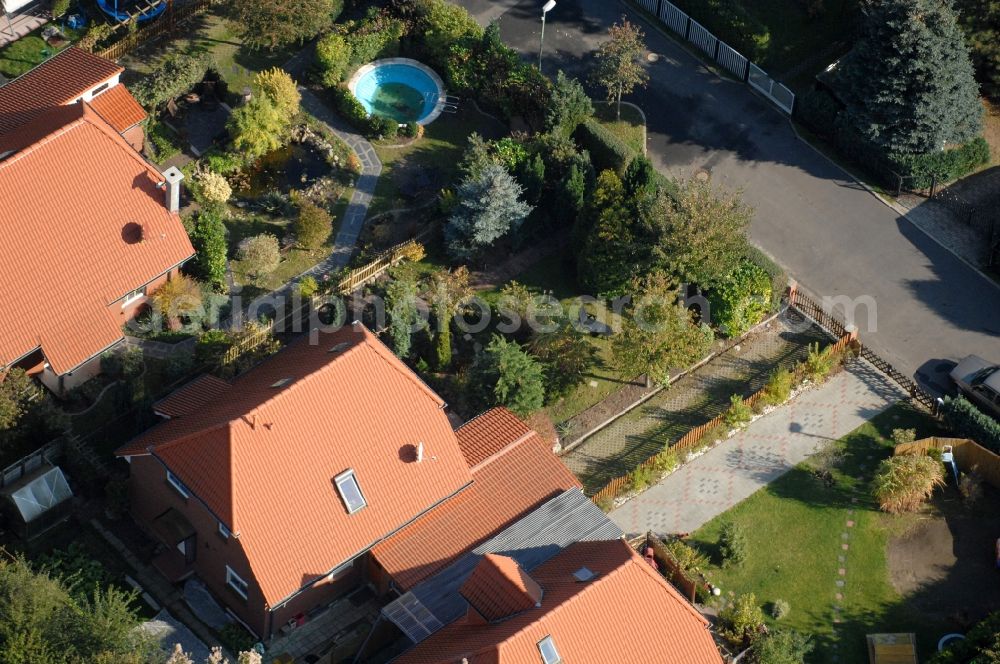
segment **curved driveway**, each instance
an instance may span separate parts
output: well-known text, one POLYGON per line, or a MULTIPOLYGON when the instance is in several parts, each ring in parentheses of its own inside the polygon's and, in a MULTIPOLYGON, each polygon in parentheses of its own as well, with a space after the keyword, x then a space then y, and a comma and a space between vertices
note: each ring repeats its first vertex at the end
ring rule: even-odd
MULTIPOLYGON (((873 301, 877 315, 869 317, 863 305, 856 319, 863 340, 885 359, 933 389, 942 390, 947 386, 948 363, 972 352, 1000 361, 1000 288, 977 273, 859 185, 795 135, 787 118, 739 82, 718 77, 685 49, 647 24, 644 28, 648 47, 659 56, 649 67, 650 85, 627 98, 643 107, 648 119, 648 154, 661 170, 683 178, 702 168, 709 171, 715 184, 744 190, 746 201, 756 208, 751 239, 786 268, 814 297, 846 297, 860 302, 873 301)), ((558 0, 558 6, 547 15, 544 69, 551 76, 559 68, 584 79, 596 46, 605 36, 607 27, 624 13, 634 20, 642 21, 624 5, 600 0, 558 0)), ((541 2, 533 0, 460 0, 483 24, 500 17, 502 37, 528 59, 537 59, 541 2)))

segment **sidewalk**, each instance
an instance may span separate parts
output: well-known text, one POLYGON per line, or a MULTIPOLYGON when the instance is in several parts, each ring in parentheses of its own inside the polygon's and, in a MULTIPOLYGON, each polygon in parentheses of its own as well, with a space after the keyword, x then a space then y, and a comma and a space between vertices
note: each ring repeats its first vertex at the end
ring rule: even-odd
POLYGON ((853 359, 847 369, 817 388, 802 393, 792 401, 752 423, 742 432, 684 466, 654 486, 610 513, 610 518, 629 535, 640 534, 650 530, 660 534, 692 532, 711 519, 726 511, 819 450, 828 442, 840 438, 906 396, 898 386, 865 361, 853 359))

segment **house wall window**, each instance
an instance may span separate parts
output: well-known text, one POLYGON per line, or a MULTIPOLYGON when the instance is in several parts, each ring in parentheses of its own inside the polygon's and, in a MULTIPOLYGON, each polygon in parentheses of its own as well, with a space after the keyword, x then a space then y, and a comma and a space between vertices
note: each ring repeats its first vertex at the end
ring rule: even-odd
POLYGON ((219 535, 225 539, 229 539, 232 533, 228 527, 220 521, 218 523, 218 531, 219 535))
POLYGON ((247 599, 248 595, 248 584, 231 568, 227 564, 226 569, 226 584, 243 599, 247 599))
POLYGON ((186 486, 175 476, 169 471, 167 471, 167 481, 182 497, 187 498, 191 495, 186 486))
POLYGON ((348 470, 334 477, 334 482, 348 512, 353 513, 358 511, 366 506, 367 504, 356 478, 353 470, 348 470))
POLYGON ((122 303, 122 308, 126 307, 138 300, 145 297, 147 291, 146 286, 142 286, 142 287, 126 295, 122 303))

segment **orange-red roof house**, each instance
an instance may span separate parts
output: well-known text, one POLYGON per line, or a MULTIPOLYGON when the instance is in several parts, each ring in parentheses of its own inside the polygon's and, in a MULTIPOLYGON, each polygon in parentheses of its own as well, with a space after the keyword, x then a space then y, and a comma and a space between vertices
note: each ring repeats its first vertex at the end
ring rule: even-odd
POLYGON ((177 212, 181 173, 174 168, 162 173, 145 161, 86 100, 20 116, 27 119, 14 130, 0 136, 0 244, 4 249, 4 260, 0 261, 0 305, 5 313, 0 328, 0 365, 22 364, 54 390, 61 391, 79 384, 99 371, 99 354, 123 340, 122 324, 132 318, 148 292, 175 274, 194 252, 177 212))
POLYGON ((143 134, 141 123, 146 117, 145 111, 120 82, 120 75, 125 71, 121 66, 75 47, 70 47, 0 88, 0 136, 14 132, 55 107, 86 102, 136 150, 142 150, 143 134))
POLYGON ((301 339, 232 382, 202 377, 154 406, 165 420, 116 452, 130 461, 132 515, 166 546, 155 564, 176 580, 196 573, 222 603, 262 638, 268 638, 290 620, 369 581, 382 589, 413 582, 557 493, 578 485, 547 446, 505 411, 495 411, 480 423, 501 422, 490 442, 467 449, 449 423, 444 402, 370 332, 358 323, 322 337, 317 345, 301 339))
POLYGON ((393 661, 399 664, 606 664, 610 662, 669 662, 673 664, 721 664, 721 657, 710 633, 707 621, 656 571, 621 539, 576 542, 528 573, 513 558, 492 553, 482 557, 459 591, 467 604, 466 615, 435 632, 393 661))

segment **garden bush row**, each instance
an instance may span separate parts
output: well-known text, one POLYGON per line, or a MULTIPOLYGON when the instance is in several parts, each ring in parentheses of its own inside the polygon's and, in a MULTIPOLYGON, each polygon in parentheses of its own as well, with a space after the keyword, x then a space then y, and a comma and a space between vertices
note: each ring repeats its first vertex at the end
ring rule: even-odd
POLYGON ((970 438, 1000 455, 1000 424, 994 419, 981 411, 973 404, 963 397, 956 398, 945 398, 941 411, 944 418, 955 433, 962 437, 970 438))
POLYGON ((574 137, 584 149, 588 150, 595 169, 599 171, 609 169, 621 174, 636 155, 633 150, 612 132, 593 120, 587 120, 579 125, 574 133, 574 137))

